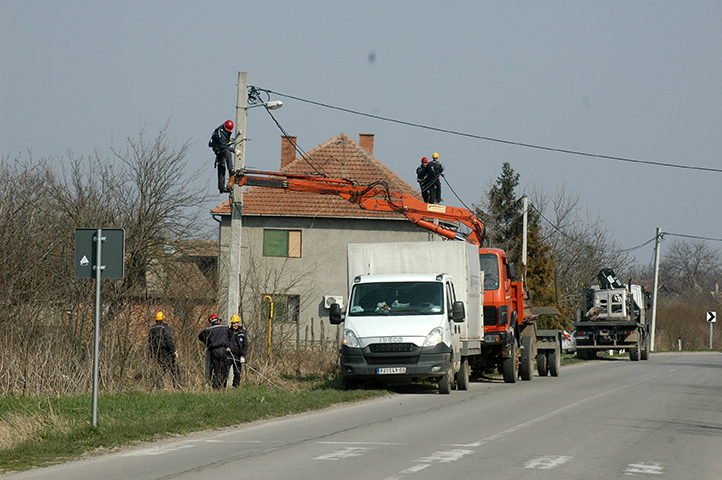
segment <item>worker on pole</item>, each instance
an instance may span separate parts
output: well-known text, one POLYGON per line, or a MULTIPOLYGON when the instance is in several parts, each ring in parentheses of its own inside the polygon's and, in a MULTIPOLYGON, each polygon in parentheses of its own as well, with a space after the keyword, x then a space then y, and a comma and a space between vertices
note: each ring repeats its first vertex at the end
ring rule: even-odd
POLYGON ((215 129, 209 141, 208 145, 213 151, 215 155, 215 165, 218 175, 218 185, 219 193, 228 193, 230 190, 226 183, 226 169, 229 173, 229 177, 233 175, 234 170, 233 155, 234 145, 231 136, 234 126, 233 120, 228 120, 215 129))

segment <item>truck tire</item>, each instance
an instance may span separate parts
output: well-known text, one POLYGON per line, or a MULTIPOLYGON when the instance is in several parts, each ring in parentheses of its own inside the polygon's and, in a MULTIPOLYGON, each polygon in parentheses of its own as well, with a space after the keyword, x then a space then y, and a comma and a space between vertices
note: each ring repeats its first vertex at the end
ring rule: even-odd
POLYGON ((587 360, 588 358, 588 351, 586 350, 581 349, 577 349, 576 355, 579 360, 587 360))
POLYGON ((543 377, 548 375, 549 370, 547 360, 547 355, 545 351, 540 351, 537 356, 537 369, 539 376, 543 377))
POLYGON ((452 387, 453 379, 452 381, 453 375, 451 367, 449 367, 448 371, 440 378, 438 383, 439 385, 439 393, 445 395, 450 394, 452 387))
POLYGON ((532 354, 533 352, 533 338, 530 336, 524 336, 521 340, 522 348, 520 354, 520 359, 519 372, 520 376, 523 381, 528 381, 532 380, 533 374, 533 364, 534 358, 532 354))
POLYGON ((649 342, 648 338, 645 338, 643 343, 643 347, 640 354, 641 360, 645 361, 649 359, 649 342))
POLYGON ((557 344, 554 350, 548 352, 547 357, 550 373, 552 377, 558 377, 560 373, 561 363, 561 357, 560 346, 561 345, 557 344))
POLYGON ((342 386, 343 390, 353 390, 357 388, 358 384, 358 383, 355 379, 351 379, 345 376, 342 376, 342 386))
POLYGON ((470 371, 467 357, 463 357, 461 361, 460 369, 456 375, 456 382, 459 390, 468 390, 469 386, 470 371))
POLYGON ((640 359, 640 343, 638 340, 630 349, 629 353, 629 357, 631 361, 639 361, 640 359))
POLYGON ((511 354, 509 358, 502 358, 501 371, 505 383, 516 383, 518 377, 518 373, 517 352, 518 352, 516 340, 514 339, 511 346, 511 354))

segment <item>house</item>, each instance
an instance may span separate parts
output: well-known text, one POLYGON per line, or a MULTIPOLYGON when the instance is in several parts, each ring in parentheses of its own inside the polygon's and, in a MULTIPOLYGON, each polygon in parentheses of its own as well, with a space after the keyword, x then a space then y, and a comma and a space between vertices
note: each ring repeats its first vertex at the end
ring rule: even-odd
MULTIPOLYGON (((296 341, 307 338, 309 329, 313 338, 320 338, 318 332, 331 331, 326 337, 335 337, 337 327, 331 327, 327 321, 329 296, 345 304, 348 289, 346 271, 346 244, 351 243, 373 243, 429 240, 430 232, 415 225, 398 212, 367 211, 339 196, 289 191, 280 188, 250 187, 243 193, 242 222, 241 308, 246 324, 264 314, 266 307, 258 307, 267 295, 273 298, 275 307, 274 324, 295 324, 296 341)), ((353 179, 361 185, 384 179, 392 190, 421 197, 417 190, 373 156, 374 134, 361 134, 357 143, 344 134, 339 134, 301 157, 296 156, 296 137, 283 137, 280 170, 285 173, 298 173, 348 179, 353 179)), ((225 202, 211 212, 219 221, 219 315, 226 320, 228 248, 230 227, 230 202, 225 202)))

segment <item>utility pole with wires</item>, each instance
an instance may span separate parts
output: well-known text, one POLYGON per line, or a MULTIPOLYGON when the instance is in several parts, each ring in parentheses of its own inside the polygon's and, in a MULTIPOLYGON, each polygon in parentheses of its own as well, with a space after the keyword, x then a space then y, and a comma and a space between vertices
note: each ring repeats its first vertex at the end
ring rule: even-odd
MULTIPOLYGON (((228 290, 225 316, 221 317, 227 322, 231 315, 239 314, 240 296, 241 245, 243 198, 242 187, 233 183, 230 198, 231 223, 228 258, 228 290)), ((236 118, 236 132, 234 137, 235 149, 234 172, 242 172, 245 167, 245 156, 248 76, 248 72, 238 72, 236 118)))

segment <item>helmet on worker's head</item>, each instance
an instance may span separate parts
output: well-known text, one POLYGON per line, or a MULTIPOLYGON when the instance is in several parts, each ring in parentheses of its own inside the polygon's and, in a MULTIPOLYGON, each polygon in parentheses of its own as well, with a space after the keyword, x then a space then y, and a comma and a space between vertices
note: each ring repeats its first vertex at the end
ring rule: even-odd
POLYGON ((427 157, 423 157, 421 160, 422 163, 424 164, 428 163, 428 159, 427 157))
POLYGON ((155 321, 163 321, 165 318, 164 314, 162 311, 158 311, 155 316, 155 321))
POLYGON ((211 323, 219 322, 220 320, 220 318, 215 314, 211 314, 208 320, 211 323))
POLYGON ((230 322, 231 324, 238 323, 242 322, 241 321, 241 319, 239 315, 235 314, 231 317, 230 322))
POLYGON ((232 132, 234 127, 234 125, 233 121, 229 120, 228 120, 224 123, 224 127, 226 131, 232 132))
POLYGON ((432 158, 435 159, 439 158, 439 154, 435 152, 434 154, 433 152, 432 158))

